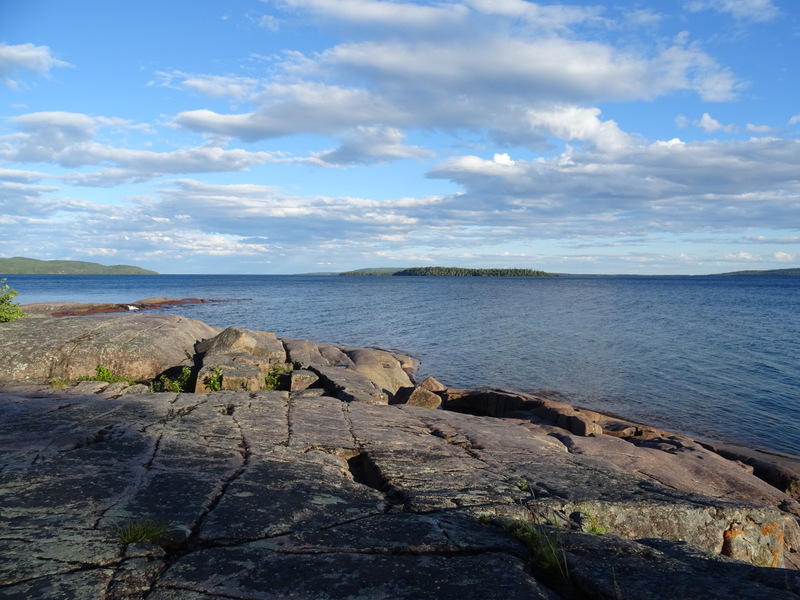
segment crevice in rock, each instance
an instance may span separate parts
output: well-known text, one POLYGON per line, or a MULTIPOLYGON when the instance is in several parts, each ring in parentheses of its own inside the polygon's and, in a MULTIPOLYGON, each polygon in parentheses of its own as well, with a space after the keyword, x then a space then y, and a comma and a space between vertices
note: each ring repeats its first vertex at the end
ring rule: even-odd
POLYGON ((352 457, 347 460, 348 468, 355 482, 370 487, 379 491, 385 494, 390 485, 382 476, 380 471, 368 455, 361 453, 352 457))
POLYGON ((248 469, 252 455, 252 450, 241 426, 234 416, 232 419, 239 431, 239 439, 241 448, 239 451, 242 457, 242 465, 233 472, 230 476, 222 478, 217 492, 210 500, 206 506, 205 510, 191 526, 191 534, 185 545, 187 547, 191 547, 197 545, 200 527, 205 520, 221 502, 230 486, 248 469))
POLYGON ((405 511, 407 500, 406 495, 391 484, 385 477, 356 436, 350 413, 350 408, 348 402, 342 402, 341 405, 345 421, 354 444, 358 451, 347 460, 349 470, 355 482, 368 486, 382 493, 386 501, 386 512, 392 512, 401 508, 405 511))
POLYGON ((144 465, 145 470, 149 471, 152 467, 153 462, 154 462, 160 448, 161 443, 164 432, 163 427, 158 433, 154 442, 153 449, 150 456, 148 460, 144 465))

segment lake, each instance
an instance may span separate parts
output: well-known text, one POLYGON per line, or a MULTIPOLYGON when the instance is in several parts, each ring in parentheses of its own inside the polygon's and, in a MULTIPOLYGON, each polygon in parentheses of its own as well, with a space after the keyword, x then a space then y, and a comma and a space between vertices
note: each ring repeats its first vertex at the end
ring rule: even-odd
POLYGON ((422 360, 417 379, 432 375, 451 388, 487 386, 523 391, 556 391, 572 403, 704 439, 727 441, 800 455, 800 277, 618 277, 564 276, 555 278, 224 275, 90 276, 10 275, 7 282, 19 292, 19 303, 62 300, 112 302, 131 302, 153 296, 219 298, 227 301, 167 309, 218 327, 234 326, 273 331, 280 337, 305 338, 320 342, 396 349, 422 360))

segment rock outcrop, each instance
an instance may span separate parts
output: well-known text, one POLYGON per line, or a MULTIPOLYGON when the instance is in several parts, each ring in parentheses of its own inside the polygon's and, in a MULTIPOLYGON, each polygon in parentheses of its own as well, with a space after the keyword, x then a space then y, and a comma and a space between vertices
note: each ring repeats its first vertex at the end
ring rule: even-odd
POLYGON ((195 342, 218 334, 219 330, 199 321, 172 314, 137 313, 19 320, 0 325, 0 383, 19 382, 48 382, 54 379, 74 380, 95 375, 97 366, 101 365, 111 370, 117 375, 138 381, 152 380, 171 368, 185 366, 194 367, 195 342))
MULTIPOLYGON (((394 353, 275 338, 269 333, 231 328, 222 332, 210 328, 191 342, 197 370, 216 363, 230 382, 242 363, 256 367, 260 375, 246 386, 260 385, 264 369, 290 364, 283 391, 243 389, 195 393, 148 393, 146 387, 88 381, 62 390, 28 384, 0 387, 0 597, 113 599, 340 598, 478 599, 555 598, 795 598, 800 597, 798 502, 754 475, 757 467, 726 458, 694 440, 538 397, 495 390, 448 390, 432 379, 415 386, 407 376, 415 361, 394 353), (415 397, 430 400, 441 399, 445 411, 401 402, 415 397), (130 529, 152 529, 146 541, 135 541, 130 529)), ((11 331, 13 323, 0 326, 0 349, 11 331)), ((79 318, 84 320, 129 319, 127 315, 79 318)), ((783 474, 791 478, 791 461, 783 474)))
POLYGON ((22 310, 27 314, 35 316, 71 316, 134 311, 139 310, 148 310, 192 304, 199 304, 217 301, 198 298, 182 298, 178 299, 161 297, 153 297, 129 303, 89 303, 67 302, 47 302, 26 304, 21 306, 22 310))
POLYGON ((241 598, 556 598, 797 598, 800 593, 800 572, 753 565, 781 564, 784 528, 778 510, 687 493, 600 464, 595 457, 573 452, 557 437, 532 430, 522 422, 407 406, 346 402, 320 393, 271 391, 125 395, 9 386, 0 391, 0 440, 2 451, 0 597, 38 597, 186 599, 241 598), (535 547, 526 547, 493 524, 502 518, 561 526, 538 526, 544 544, 554 544, 569 573, 555 582, 535 547), (165 530, 148 543, 124 540, 125 525, 159 522, 165 530))

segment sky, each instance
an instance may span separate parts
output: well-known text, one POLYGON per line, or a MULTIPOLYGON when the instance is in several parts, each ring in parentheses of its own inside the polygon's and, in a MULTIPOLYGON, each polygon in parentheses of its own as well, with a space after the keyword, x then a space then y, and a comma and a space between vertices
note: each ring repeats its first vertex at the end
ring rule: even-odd
POLYGON ((796 0, 617 0, 610 2, 491 0, 390 1, 386 0, 147 0, 0 0, 0 256, 132 264, 164 273, 287 273, 334 272, 367 267, 451 266, 543 269, 560 273, 697 274, 800 267, 800 5, 796 0))

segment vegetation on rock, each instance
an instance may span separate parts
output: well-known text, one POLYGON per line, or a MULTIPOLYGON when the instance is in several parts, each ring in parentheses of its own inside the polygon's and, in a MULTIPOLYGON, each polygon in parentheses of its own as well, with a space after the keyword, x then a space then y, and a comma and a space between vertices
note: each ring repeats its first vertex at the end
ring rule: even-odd
POLYGON ((204 382, 208 389, 212 391, 219 391, 222 389, 223 371, 221 367, 214 367, 212 373, 206 377, 204 382))
POLYGON ((291 372, 293 368, 292 365, 282 364, 275 364, 271 369, 264 377, 264 390, 274 390, 289 389, 286 385, 287 374, 291 372))
POLYGON ((135 383, 126 377, 114 375, 112 371, 103 365, 98 365, 96 368, 96 376, 84 376, 79 379, 82 381, 96 381, 110 383, 122 382, 135 383))
POLYGON ((557 533, 547 531, 541 526, 537 526, 525 521, 515 520, 503 520, 502 525, 503 529, 507 534, 521 542, 529 549, 531 567, 546 581, 559 587, 570 584, 570 576, 565 551, 557 533))
POLYGON ((179 375, 175 380, 166 375, 162 375, 150 383, 150 390, 153 392, 161 392, 184 393, 193 391, 193 386, 191 385, 192 375, 192 370, 188 367, 184 367, 179 375))
POLYGON ((12 301, 18 294, 16 290, 5 284, 6 279, 0 279, 0 307, 0 323, 5 322, 10 322, 26 316, 17 303, 12 301))
POLYGON ((166 529, 164 524, 151 520, 144 520, 140 521, 135 521, 117 526, 114 531, 115 534, 123 544, 142 542, 154 542, 163 534, 166 529))

